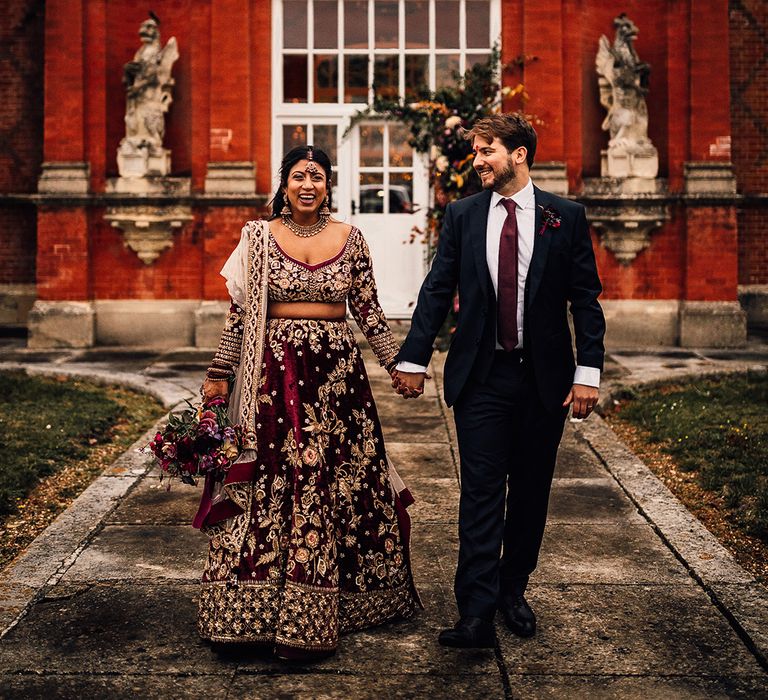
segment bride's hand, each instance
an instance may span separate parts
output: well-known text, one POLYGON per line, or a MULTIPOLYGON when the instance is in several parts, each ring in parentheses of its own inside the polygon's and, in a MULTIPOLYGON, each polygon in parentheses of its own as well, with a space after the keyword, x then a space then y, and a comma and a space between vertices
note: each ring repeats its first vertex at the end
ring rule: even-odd
POLYGON ((206 378, 203 383, 201 389, 201 394, 204 400, 207 401, 219 396, 220 396, 227 400, 229 392, 229 383, 226 379, 220 380, 214 380, 206 378))

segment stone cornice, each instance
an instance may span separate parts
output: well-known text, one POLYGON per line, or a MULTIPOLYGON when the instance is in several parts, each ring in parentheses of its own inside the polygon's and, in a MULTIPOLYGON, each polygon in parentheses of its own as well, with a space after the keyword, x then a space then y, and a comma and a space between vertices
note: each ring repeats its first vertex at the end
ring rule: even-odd
POLYGON ((95 193, 81 194, 59 193, 0 193, 0 207, 15 204, 27 204, 39 206, 66 207, 86 206, 95 207, 108 207, 132 205, 152 205, 156 206, 185 205, 196 207, 217 206, 241 206, 264 207, 271 198, 272 194, 212 194, 196 193, 181 195, 167 195, 159 194, 145 195, 125 193, 95 193))

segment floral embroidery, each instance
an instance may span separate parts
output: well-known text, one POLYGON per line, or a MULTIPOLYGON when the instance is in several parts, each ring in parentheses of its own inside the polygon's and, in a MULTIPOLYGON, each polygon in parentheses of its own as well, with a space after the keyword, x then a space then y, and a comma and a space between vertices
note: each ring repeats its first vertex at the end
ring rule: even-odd
POLYGON ((406 545, 400 530, 381 431, 359 348, 346 321, 269 319, 266 329, 264 360, 258 390, 259 448, 250 481, 226 486, 244 513, 206 528, 211 537, 208 564, 204 573, 198 625, 202 636, 217 641, 259 641, 310 649, 334 649, 340 633, 412 615, 417 604, 412 585, 406 545))

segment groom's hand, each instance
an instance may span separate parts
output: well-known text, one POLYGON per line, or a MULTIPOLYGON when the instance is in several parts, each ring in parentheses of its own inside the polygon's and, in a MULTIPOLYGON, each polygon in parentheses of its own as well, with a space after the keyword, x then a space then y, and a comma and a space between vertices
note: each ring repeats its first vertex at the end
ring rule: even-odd
POLYGON ((597 404, 599 397, 599 390, 595 387, 578 384, 574 384, 563 404, 563 408, 572 404, 572 412, 573 418, 582 419, 587 418, 597 404))
POLYGON ((422 372, 412 373, 395 370, 392 373, 392 386, 399 394, 405 398, 417 398, 423 393, 426 374, 422 372))

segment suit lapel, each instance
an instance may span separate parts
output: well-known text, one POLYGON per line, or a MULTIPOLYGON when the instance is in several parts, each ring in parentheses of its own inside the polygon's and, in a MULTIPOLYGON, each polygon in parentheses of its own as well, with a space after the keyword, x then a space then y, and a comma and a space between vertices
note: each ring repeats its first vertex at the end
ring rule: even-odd
POLYGON ((487 264, 486 245, 488 212, 490 204, 491 191, 484 191, 482 196, 478 196, 474 204, 475 211, 472 216, 468 216, 469 226, 468 234, 473 251, 481 288, 486 298, 491 296, 490 283, 490 275, 487 264))
POLYGON ((542 278, 551 241, 551 231, 547 230, 542 232, 542 214, 549 202, 547 194, 534 185, 535 205, 534 246, 528 273, 529 289, 526 306, 530 306, 538 290, 542 278))

